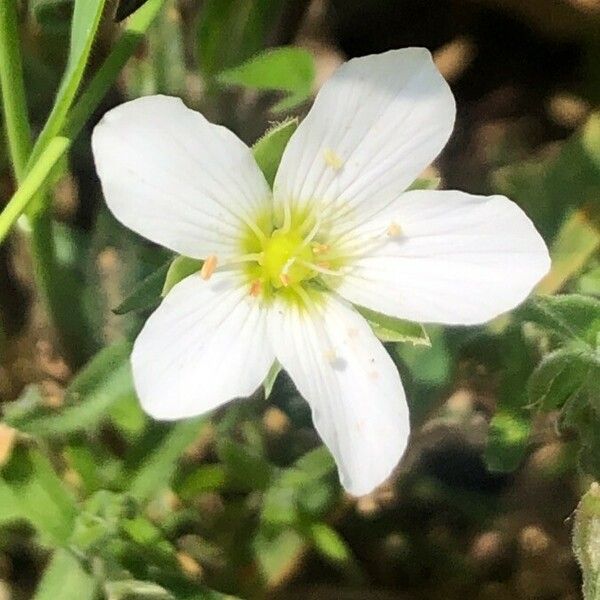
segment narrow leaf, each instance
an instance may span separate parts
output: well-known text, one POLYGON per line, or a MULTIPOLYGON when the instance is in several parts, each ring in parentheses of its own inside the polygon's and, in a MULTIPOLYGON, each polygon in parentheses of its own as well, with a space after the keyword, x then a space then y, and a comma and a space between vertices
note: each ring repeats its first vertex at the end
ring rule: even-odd
POLYGON ((116 12, 115 19, 118 23, 129 16, 149 0, 119 0, 116 12))
POLYGON ((79 89, 105 5, 105 0, 75 0, 72 20, 69 53, 66 68, 51 112, 34 148, 30 162, 31 166, 50 141, 61 132, 69 111, 79 89))
MULTIPOLYGON (((22 405, 7 408, 5 418, 8 424, 22 431, 40 436, 48 436, 63 435, 83 430, 96 425, 105 417, 109 408, 114 404, 134 395, 134 391, 129 362, 131 346, 128 342, 122 342, 104 349, 93 358, 73 380, 70 386, 66 390, 63 407, 57 411, 37 404, 33 405, 30 411, 24 410, 22 405)), ((25 402, 31 402, 26 397, 25 402)))
POLYGON ((54 470, 48 459, 37 448, 23 444, 14 447, 10 460, 0 472, 1 489, 0 494, 8 500, 14 514, 20 513, 21 517, 28 520, 39 532, 46 541, 58 546, 66 545, 73 530, 77 511, 74 500, 54 470))
POLYGON ((135 286, 133 290, 112 312, 118 315, 123 315, 133 311, 145 310, 155 306, 159 303, 167 274, 171 266, 171 260, 163 265, 135 286))
POLYGON ((33 600, 76 600, 94 600, 98 593, 97 585, 94 577, 83 568, 80 562, 70 551, 63 549, 57 549, 54 554, 39 584, 33 600))
POLYGON ((270 396, 277 378, 282 369, 280 364, 276 360, 271 367, 263 383, 265 398, 267 400, 270 396))
POLYGON ((268 35, 278 23, 285 5, 281 0, 204 0, 199 16, 198 37, 198 55, 202 76, 212 83, 212 78, 220 71, 238 65, 265 47, 268 35))
POLYGON ((321 522, 312 525, 309 530, 311 538, 317 550, 325 557, 334 563, 345 564, 350 562, 352 558, 351 552, 347 544, 337 532, 337 531, 325 523, 321 522))
POLYGON ((172 262, 167 272, 161 295, 166 296, 173 287, 182 280, 201 269, 203 261, 183 256, 177 256, 172 262))
POLYGON ((381 340, 385 342, 407 342, 413 345, 431 346, 431 343, 425 330, 421 324, 407 321, 381 314, 361 306, 355 306, 359 313, 365 317, 371 326, 376 336, 381 340))
POLYGON ((440 183, 441 179, 440 177, 419 177, 409 186, 408 190, 434 190, 438 188, 440 183))
POLYGON ((129 485, 129 493, 136 499, 141 502, 147 501, 158 492, 167 487, 177 467, 178 462, 182 455, 192 442, 197 439, 206 425, 206 421, 199 419, 190 419, 176 424, 166 431, 161 440, 157 441, 153 438, 152 450, 144 459, 136 472, 132 473, 131 481, 129 485))
POLYGON ((264 51, 239 66, 224 71, 218 75, 217 80, 223 85, 236 85, 248 87, 260 90, 274 90, 287 92, 289 96, 273 108, 277 111, 289 110, 306 100, 311 94, 315 73, 314 60, 312 54, 304 49, 292 47, 282 47, 264 51))
POLYGON ((600 248, 600 219, 598 215, 594 219, 591 207, 577 210, 568 215, 551 246, 552 267, 551 271, 538 285, 536 289, 539 294, 552 294, 558 292, 567 282, 581 271, 588 261, 600 248))

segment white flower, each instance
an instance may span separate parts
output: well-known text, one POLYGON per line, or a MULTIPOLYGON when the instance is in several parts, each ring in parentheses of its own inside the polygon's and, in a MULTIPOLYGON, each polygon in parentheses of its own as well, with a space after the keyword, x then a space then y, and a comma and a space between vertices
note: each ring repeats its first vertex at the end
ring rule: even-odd
POLYGON ((409 415, 399 375, 387 352, 353 304, 407 320, 448 324, 480 324, 521 303, 550 266, 545 244, 526 215, 504 196, 480 197, 456 191, 404 191, 443 148, 451 132, 455 116, 453 95, 425 49, 411 48, 350 60, 321 88, 314 105, 287 145, 271 192, 248 147, 226 128, 212 124, 175 98, 154 95, 129 102, 109 112, 95 130, 92 143, 96 164, 108 206, 119 220, 134 231, 178 253, 206 260, 203 270, 178 283, 146 323, 131 354, 135 384, 143 408, 156 419, 177 419, 205 413, 232 399, 254 393, 277 358, 311 406, 315 427, 335 457, 343 486, 355 496, 368 493, 388 476, 407 446, 409 415))

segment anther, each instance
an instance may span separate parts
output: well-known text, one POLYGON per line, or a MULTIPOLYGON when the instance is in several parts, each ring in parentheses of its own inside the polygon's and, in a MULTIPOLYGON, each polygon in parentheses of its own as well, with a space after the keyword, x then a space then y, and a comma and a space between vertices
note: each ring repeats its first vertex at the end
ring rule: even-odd
POLYGON ((280 273, 279 278, 280 281, 284 287, 288 287, 290 283, 290 279, 288 275, 285 273, 280 273))
POLYGON ((324 358, 326 359, 328 363, 332 365, 336 362, 337 358, 337 356, 334 350, 330 348, 326 350, 323 354, 324 358))
POLYGON ((250 287, 250 295, 254 297, 258 297, 260 294, 262 290, 262 285, 261 281, 257 279, 257 280, 253 281, 250 287))
POLYGON ((339 171, 343 167, 344 161, 335 151, 330 148, 325 148, 323 152, 323 156, 326 164, 334 170, 339 171))
POLYGON ((390 237, 397 237, 402 233, 402 229, 401 228, 397 223, 393 222, 391 222, 387 229, 387 235, 390 237))
POLYGON ((208 280, 212 276, 216 269, 218 260, 216 255, 209 255, 204 262, 202 267, 200 271, 200 275, 203 280, 208 280))
POLYGON ((330 246, 328 244, 324 244, 316 242, 315 244, 314 242, 312 249, 314 254, 321 254, 326 252, 330 250, 330 246))

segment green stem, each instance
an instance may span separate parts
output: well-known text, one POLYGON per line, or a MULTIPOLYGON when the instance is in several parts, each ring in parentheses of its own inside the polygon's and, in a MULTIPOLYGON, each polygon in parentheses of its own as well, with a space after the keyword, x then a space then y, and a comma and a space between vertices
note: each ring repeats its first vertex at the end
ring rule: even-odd
POLYGON ((35 195, 51 174, 53 167, 69 148, 114 82, 115 78, 144 37, 146 31, 156 16, 165 0, 148 0, 131 18, 121 37, 72 110, 63 129, 65 135, 52 138, 45 148, 41 150, 38 158, 27 174, 20 187, 10 200, 0 215, 0 242, 2 242, 18 218, 30 205, 35 195))
MULTIPOLYGON (((15 178, 20 185, 15 195, 17 201, 11 207, 7 207, 9 214, 20 206, 24 207, 21 199, 37 191, 52 169, 54 155, 59 158, 67 148, 59 138, 49 148, 49 160, 41 161, 28 178, 27 166, 32 150, 32 137, 28 116, 21 58, 17 8, 17 0, 5 0, 0 3, 0 82, 2 90, 2 98, 10 156, 15 178)), ((63 292, 59 284, 58 271, 55 259, 51 217, 45 211, 29 219, 31 251, 35 281, 51 320, 61 334, 65 311, 59 304, 63 292)), ((15 219, 21 214, 22 210, 13 213, 15 219)))
POLYGON ((27 174, 19 187, 6 206, 0 217, 0 240, 5 238, 14 223, 24 211, 30 202, 35 196, 48 178, 57 162, 66 152, 71 142, 67 137, 57 137, 52 140, 33 167, 27 174))
POLYGON ((27 162, 32 148, 31 133, 27 111, 20 50, 17 10, 17 0, 1 0, 0 5, 0 84, 2 91, 2 99, 10 156, 16 180, 20 183, 25 175, 27 162))

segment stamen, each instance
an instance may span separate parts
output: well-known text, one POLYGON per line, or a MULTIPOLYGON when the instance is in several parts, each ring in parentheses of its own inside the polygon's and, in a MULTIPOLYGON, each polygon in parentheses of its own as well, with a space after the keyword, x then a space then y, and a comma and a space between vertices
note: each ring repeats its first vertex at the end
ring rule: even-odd
POLYGON ((241 218, 244 222, 252 231, 257 237, 263 247, 267 242, 267 238, 263 231, 253 222, 250 220, 245 218, 241 218))
POLYGON ((335 271, 330 269, 324 266, 320 266, 328 263, 323 263, 315 264, 301 259, 297 259, 298 263, 307 268, 323 274, 335 276, 340 276, 344 274, 339 271, 335 271))
POLYGON ((391 222, 387 229, 387 235, 390 237, 397 237, 402 233, 402 229, 397 223, 393 222, 391 222))
POLYGON ((282 269, 282 273, 286 274, 286 276, 289 272, 289 270, 296 260, 296 257, 292 257, 287 260, 282 269))
POLYGON ((251 253, 234 258, 221 264, 221 266, 228 266, 240 264, 250 262, 256 262, 260 264, 262 263, 264 256, 264 252, 258 253, 251 253))
POLYGON ((325 148, 323 152, 323 156, 326 164, 334 170, 339 171, 343 167, 344 161, 333 149, 329 148, 325 148))
POLYGON ((327 362, 331 365, 332 365, 336 362, 337 356, 335 352, 332 348, 326 350, 323 354, 323 356, 327 362))
POLYGON ((304 303, 307 308, 312 302, 310 296, 302 286, 303 285, 297 284, 299 285, 294 285, 291 289, 297 294, 304 303))
POLYGON ((261 281, 257 279, 257 280, 253 281, 250 287, 250 295, 254 297, 258 297, 262 291, 262 283, 261 281))
POLYGON ((330 250, 330 246, 328 244, 324 244, 316 242, 315 241, 312 248, 313 254, 317 254, 316 255, 328 252, 330 250))
POLYGON ((281 230, 284 233, 288 233, 291 228, 292 221, 291 208, 288 202, 284 202, 283 206, 284 214, 284 221, 281 230))
POLYGON ((290 279, 288 275, 287 274, 282 272, 279 276, 280 281, 284 287, 288 287, 290 283, 290 279))
POLYGON ((216 255, 209 255, 204 262, 202 267, 200 271, 200 275, 203 280, 209 280, 215 271, 217 266, 218 260, 216 255))
POLYGON ((345 243, 344 239, 347 235, 337 240, 337 244, 343 252, 339 254, 327 255, 330 260, 359 258, 365 256, 371 252, 383 246, 388 242, 390 237, 394 237, 402 234, 402 230, 400 226, 392 222, 384 234, 378 233, 369 237, 357 240, 352 240, 352 243, 345 243))
POLYGON ((303 248, 310 244, 318 232, 321 224, 320 218, 316 217, 314 226, 306 237, 303 241, 299 248, 303 248))

